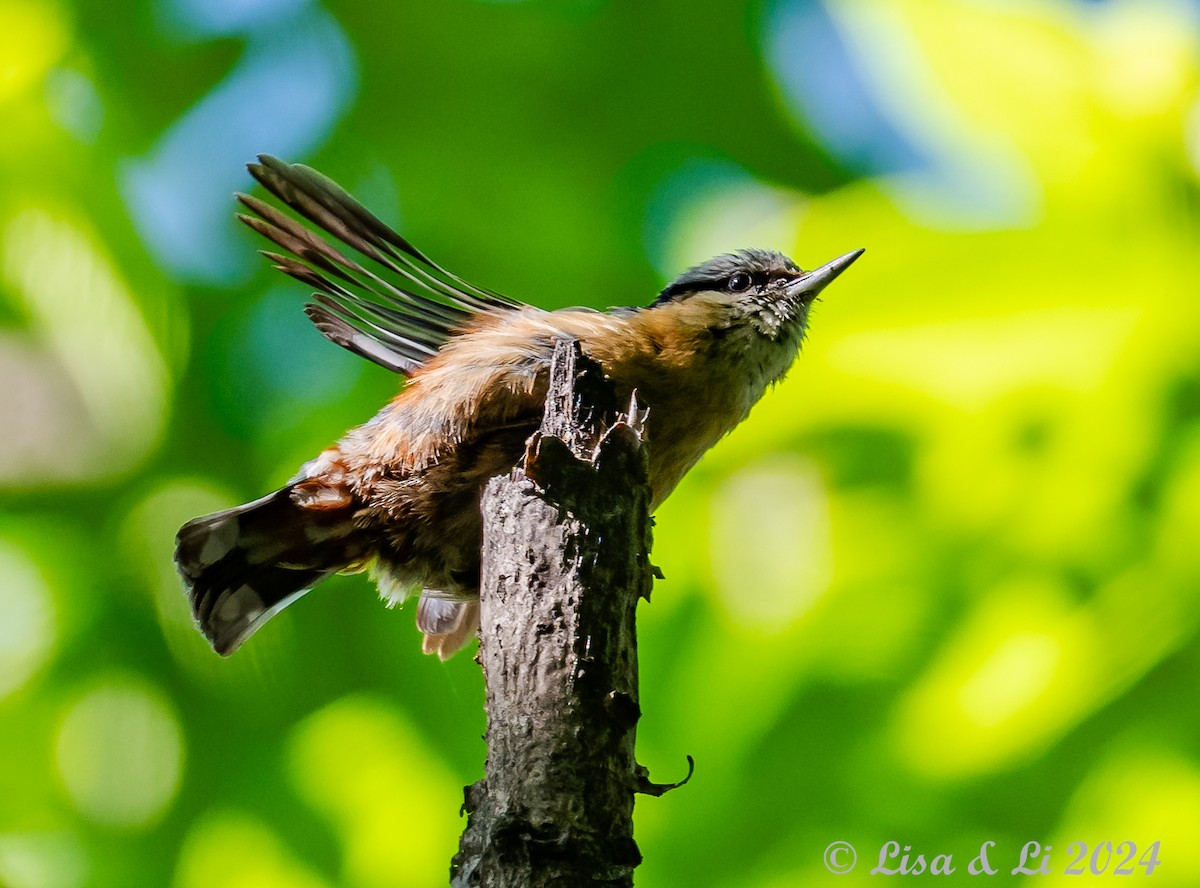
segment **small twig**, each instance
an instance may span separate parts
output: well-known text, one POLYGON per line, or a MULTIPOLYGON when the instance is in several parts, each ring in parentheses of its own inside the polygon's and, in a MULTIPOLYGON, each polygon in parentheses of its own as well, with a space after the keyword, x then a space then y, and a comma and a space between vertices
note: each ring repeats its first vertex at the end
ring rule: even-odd
POLYGON ((663 784, 657 784, 650 781, 648 769, 638 764, 637 773, 638 782, 634 792, 659 797, 669 792, 686 785, 692 777, 694 772, 694 760, 690 754, 686 756, 688 764, 688 773, 682 780, 675 783, 663 784))

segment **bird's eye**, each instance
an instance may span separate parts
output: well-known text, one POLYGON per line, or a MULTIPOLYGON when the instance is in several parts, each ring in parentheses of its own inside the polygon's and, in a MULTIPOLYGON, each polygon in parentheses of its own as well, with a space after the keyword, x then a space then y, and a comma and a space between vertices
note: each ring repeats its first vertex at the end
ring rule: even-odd
POLYGON ((742 292, 750 288, 753 282, 752 277, 746 273, 736 273, 729 278, 727 284, 727 289, 731 292, 737 293, 742 292))

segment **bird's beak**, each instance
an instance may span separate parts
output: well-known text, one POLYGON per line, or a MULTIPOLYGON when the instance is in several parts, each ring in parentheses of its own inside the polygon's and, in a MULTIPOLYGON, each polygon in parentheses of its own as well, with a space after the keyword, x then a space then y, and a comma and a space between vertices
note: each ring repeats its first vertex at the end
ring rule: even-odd
POLYGON ((814 270, 805 273, 800 277, 788 284, 786 293, 789 297, 807 302, 812 300, 831 282, 850 266, 865 250, 858 249, 833 260, 814 270))

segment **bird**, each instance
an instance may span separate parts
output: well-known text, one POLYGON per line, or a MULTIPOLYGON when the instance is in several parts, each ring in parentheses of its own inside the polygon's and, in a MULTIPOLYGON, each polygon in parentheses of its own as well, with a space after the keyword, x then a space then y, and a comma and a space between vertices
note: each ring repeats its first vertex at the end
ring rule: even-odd
POLYGON ((622 402, 634 397, 645 413, 651 510, 656 509, 707 450, 744 420, 761 397, 788 372, 800 350, 815 297, 864 252, 856 249, 807 272, 780 252, 754 248, 720 255, 685 271, 645 306, 545 310, 469 283, 429 258, 328 178, 312 168, 261 154, 248 171, 283 208, 248 194, 237 194, 239 219, 279 248, 260 251, 278 269, 314 291, 304 312, 326 339, 405 378, 399 393, 379 412, 302 466, 285 486, 252 502, 189 521, 177 532, 175 558, 197 626, 218 654, 228 656, 284 607, 333 574, 367 571, 389 605, 417 596, 416 620, 425 652, 446 659, 470 642, 478 630, 483 487, 518 463, 542 416, 554 343, 572 337, 599 366, 622 402))

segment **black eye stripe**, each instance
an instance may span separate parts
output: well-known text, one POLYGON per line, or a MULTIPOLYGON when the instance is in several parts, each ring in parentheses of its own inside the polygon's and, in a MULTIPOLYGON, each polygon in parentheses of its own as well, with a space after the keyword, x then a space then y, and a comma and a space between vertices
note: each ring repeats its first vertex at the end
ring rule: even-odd
MULTIPOLYGON (((729 292, 729 281, 739 274, 748 274, 753 282, 753 288, 761 288, 778 279, 790 279, 796 275, 786 272, 774 271, 769 273, 764 271, 735 271, 718 277, 689 278, 677 281, 660 292, 653 304, 657 305, 687 297, 695 293, 707 291, 720 292, 729 292)), ((751 287, 737 292, 742 293, 750 292, 751 287)))
POLYGON ((671 301, 687 294, 705 291, 720 291, 724 289, 728 278, 726 277, 708 279, 681 281, 675 283, 663 290, 655 300, 655 304, 671 301))
POLYGON ((766 286, 775 279, 782 278, 785 276, 777 273, 771 274, 761 271, 747 272, 736 273, 726 280, 728 281, 740 274, 747 274, 751 279, 753 287, 762 288, 766 286))

